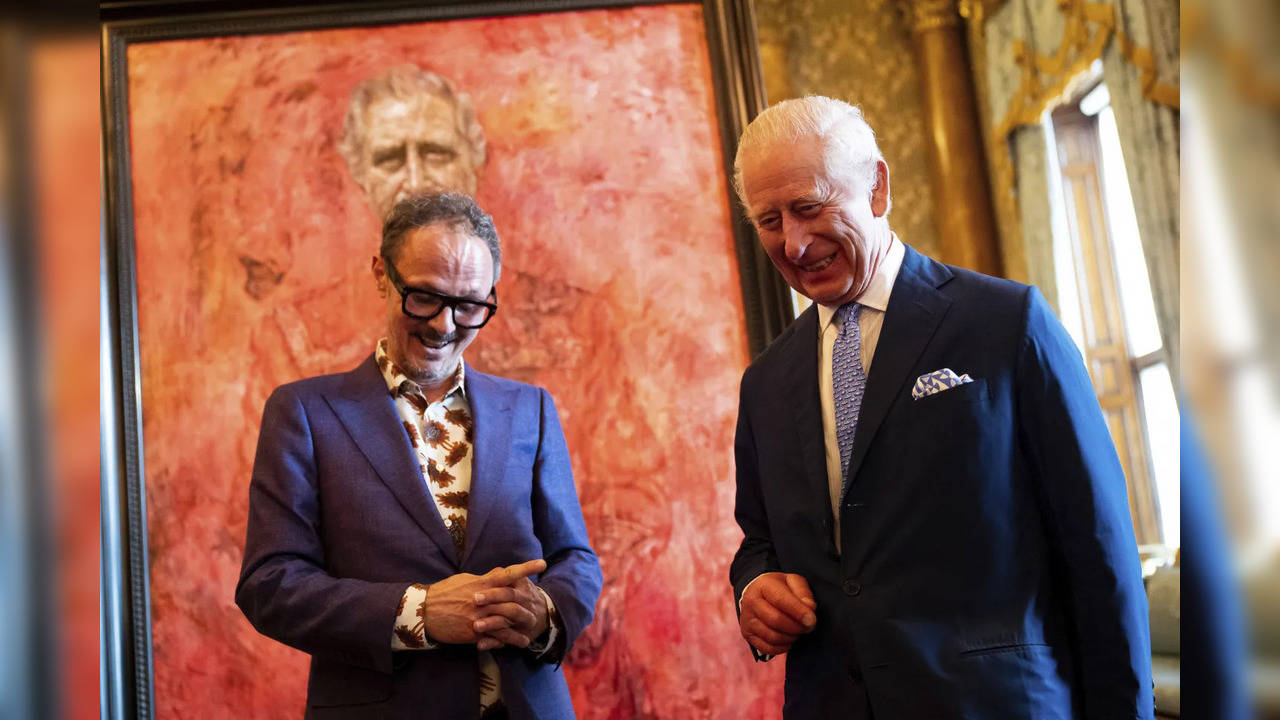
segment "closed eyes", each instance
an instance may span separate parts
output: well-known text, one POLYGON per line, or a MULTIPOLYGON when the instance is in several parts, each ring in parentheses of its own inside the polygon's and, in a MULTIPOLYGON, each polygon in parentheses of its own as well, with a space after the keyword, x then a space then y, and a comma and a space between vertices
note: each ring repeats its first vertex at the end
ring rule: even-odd
MULTIPOLYGON (((792 206, 791 213, 802 218, 810 218, 815 217, 821 212, 823 205, 817 202, 803 202, 792 206)), ((781 226, 781 213, 770 213, 760 217, 757 221, 758 227, 765 230, 778 230, 781 226)))

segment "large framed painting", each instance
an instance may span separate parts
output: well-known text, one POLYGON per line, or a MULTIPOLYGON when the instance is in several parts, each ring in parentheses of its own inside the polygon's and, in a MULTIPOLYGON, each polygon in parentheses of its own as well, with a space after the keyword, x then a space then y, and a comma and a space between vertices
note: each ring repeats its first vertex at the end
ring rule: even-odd
POLYGON ((781 704, 781 663, 755 664, 738 633, 726 571, 740 534, 733 520, 732 440, 739 376, 753 355, 789 320, 787 298, 732 199, 729 176, 735 138, 762 102, 750 9, 745 0, 698 2, 377 3, 278 8, 263 4, 107 2, 103 27, 107 215, 105 292, 110 318, 103 388, 114 412, 105 415, 104 608, 110 708, 120 715, 215 718, 299 717, 304 708, 307 656, 257 634, 232 602, 243 549, 250 470, 264 401, 274 387, 305 376, 349 370, 370 354, 379 335, 380 306, 370 269, 385 209, 406 190, 441 188, 472 192, 493 217, 504 244, 500 311, 466 354, 477 369, 548 388, 560 408, 586 522, 606 578, 595 619, 563 665, 577 712, 583 719, 776 717, 781 704))

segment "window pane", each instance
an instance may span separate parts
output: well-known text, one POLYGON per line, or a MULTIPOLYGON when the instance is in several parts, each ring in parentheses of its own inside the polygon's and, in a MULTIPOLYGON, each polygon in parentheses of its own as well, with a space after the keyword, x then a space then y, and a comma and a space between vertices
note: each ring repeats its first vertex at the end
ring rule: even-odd
POLYGON ((1134 356, 1139 357, 1160 349, 1162 345, 1144 256, 1112 108, 1108 105, 1098 113, 1098 126, 1101 149, 1103 182, 1116 267, 1117 281, 1130 349, 1134 356))
POLYGON ((1161 526, 1164 544, 1176 548, 1180 543, 1180 500, 1179 413, 1167 364, 1162 362, 1142 370, 1139 374, 1144 414, 1154 476, 1154 483, 1159 503, 1161 526))
POLYGON ((1087 355, 1082 307, 1082 300, 1076 278, 1076 267, 1062 185, 1062 173, 1051 114, 1047 111, 1042 118, 1042 126, 1046 143, 1047 180, 1049 188, 1054 272, 1057 288, 1057 302, 1059 318, 1083 355, 1087 355))

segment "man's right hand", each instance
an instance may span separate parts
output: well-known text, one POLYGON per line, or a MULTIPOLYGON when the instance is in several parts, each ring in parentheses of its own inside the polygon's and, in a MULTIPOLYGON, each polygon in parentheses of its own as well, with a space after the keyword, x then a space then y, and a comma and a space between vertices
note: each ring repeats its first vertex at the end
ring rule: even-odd
MULTIPOLYGON (((479 638, 473 626, 477 620, 490 614, 490 609, 478 607, 475 601, 476 593, 494 588, 508 586, 520 579, 546 571, 546 562, 542 558, 518 564, 496 568, 483 575, 460 573, 430 585, 427 589, 425 627, 427 637, 433 641, 452 644, 474 643, 479 638)), ((519 646, 523 636, 508 628, 490 634, 506 643, 519 646)))
POLYGON ((816 603, 806 581, 801 575, 775 572, 761 574, 748 585, 741 599, 739 623, 742 636, 757 650, 765 654, 776 655, 785 653, 800 635, 811 631, 816 626, 816 603))

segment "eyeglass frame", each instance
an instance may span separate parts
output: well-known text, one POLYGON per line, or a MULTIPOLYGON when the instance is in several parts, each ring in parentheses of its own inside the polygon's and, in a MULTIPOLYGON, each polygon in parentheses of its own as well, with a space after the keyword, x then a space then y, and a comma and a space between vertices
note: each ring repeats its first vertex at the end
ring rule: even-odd
POLYGON ((451 313, 451 318, 457 327, 465 329, 480 329, 489 322, 498 310, 496 286, 492 287, 487 295, 496 302, 480 301, 470 298, 454 296, 422 288, 417 288, 407 285, 391 261, 383 255, 384 270, 389 282, 401 297, 401 308, 404 315, 418 320, 431 321, 448 307, 451 313), (418 293, 432 296, 441 302, 440 308, 428 316, 415 315, 407 310, 407 300, 410 293, 418 293), (485 319, 480 325, 471 326, 458 323, 456 315, 457 305, 463 302, 486 307, 489 311, 485 319))

